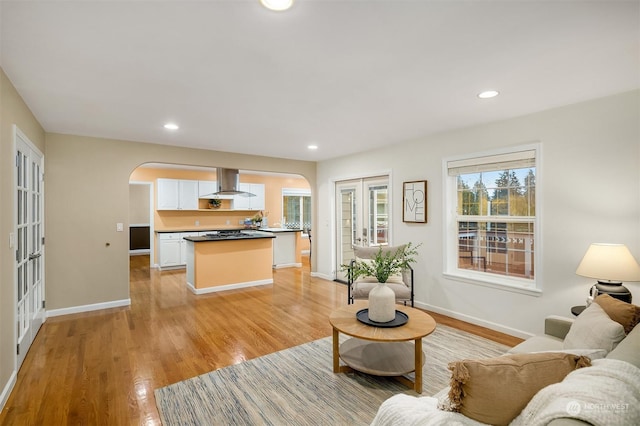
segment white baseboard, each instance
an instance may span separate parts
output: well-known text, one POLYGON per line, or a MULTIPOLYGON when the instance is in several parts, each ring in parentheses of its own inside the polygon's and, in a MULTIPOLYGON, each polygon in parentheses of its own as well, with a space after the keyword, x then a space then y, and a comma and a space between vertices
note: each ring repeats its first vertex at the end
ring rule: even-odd
POLYGON ((150 249, 138 249, 134 250, 130 250, 129 253, 130 256, 142 255, 146 255, 150 254, 150 249))
POLYGON ((14 370, 8 380, 0 396, 0 410, 3 410, 8 399, 16 383, 17 377, 17 372, 14 370))
POLYGON ((154 267, 157 266, 157 269, 161 270, 159 271, 177 270, 182 269, 186 269, 186 265, 167 266, 160 266, 156 264, 154 267))
POLYGON ((229 290, 236 289, 258 286, 264 285, 273 284, 273 279, 266 279, 264 280, 259 280, 255 281, 223 285, 198 289, 194 287, 192 283, 187 282, 187 286, 193 293, 198 295, 229 290))
POLYGON ((313 271, 309 274, 313 277, 315 277, 327 280, 328 281, 333 281, 333 279, 331 276, 317 272, 313 272, 313 271))
POLYGON ((283 264, 273 265, 273 269, 277 269, 293 267, 302 267, 302 263, 287 263, 283 264))
POLYGON ((131 299, 125 299, 108 302, 64 308, 49 310, 47 312, 47 317, 52 317, 71 314, 93 311, 97 310, 113 308, 131 305, 131 299))
POLYGON ((503 325, 484 320, 464 314, 453 311, 428 304, 415 301, 414 304, 417 307, 463 321, 507 334, 513 336, 525 339, 534 336, 533 334, 520 330, 503 326, 503 325))

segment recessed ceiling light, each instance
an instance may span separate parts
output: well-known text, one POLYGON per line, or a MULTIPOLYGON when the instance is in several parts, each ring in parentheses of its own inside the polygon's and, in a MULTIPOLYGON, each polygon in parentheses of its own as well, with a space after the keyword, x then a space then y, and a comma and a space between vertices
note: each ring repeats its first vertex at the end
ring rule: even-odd
POLYGON ((478 96, 479 98, 484 99, 492 98, 498 96, 499 92, 494 90, 489 90, 479 93, 478 96))
POLYGON ((308 149, 311 150, 317 150, 318 148, 318 146, 316 145, 308 145, 308 149))
POLYGON ((261 4, 265 7, 271 10, 276 11, 284 11, 290 8, 293 4, 294 0, 260 0, 261 4))
POLYGON ((165 129, 171 130, 175 130, 179 129, 179 126, 177 124, 171 123, 166 123, 164 126, 165 129))

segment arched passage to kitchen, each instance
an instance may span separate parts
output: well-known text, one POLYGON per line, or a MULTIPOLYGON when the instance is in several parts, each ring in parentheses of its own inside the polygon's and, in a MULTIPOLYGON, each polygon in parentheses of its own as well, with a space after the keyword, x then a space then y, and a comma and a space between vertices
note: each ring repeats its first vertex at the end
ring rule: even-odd
POLYGON ((276 229, 300 229, 293 253, 278 252, 291 244, 284 244, 284 233, 274 240, 274 252, 273 267, 300 267, 310 263, 305 257, 310 256, 311 212, 311 190, 309 182, 301 175, 245 170, 238 170, 239 190, 253 194, 250 198, 242 194, 217 194, 220 170, 216 168, 157 163, 144 163, 131 173, 129 181, 129 252, 130 256, 145 256, 134 259, 137 265, 147 260, 149 268, 163 270, 184 269, 187 261, 187 241, 183 238, 247 228, 276 229))

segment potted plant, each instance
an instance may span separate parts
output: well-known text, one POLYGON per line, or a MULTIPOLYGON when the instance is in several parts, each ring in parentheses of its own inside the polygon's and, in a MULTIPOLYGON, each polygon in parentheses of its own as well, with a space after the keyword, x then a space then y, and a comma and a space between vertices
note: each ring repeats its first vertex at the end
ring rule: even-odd
POLYGON ((208 200, 209 208, 215 209, 220 208, 221 204, 221 200, 216 198, 208 200))
POLYGON ((375 255, 370 259, 357 259, 352 261, 350 265, 342 265, 343 270, 347 269, 350 276, 350 282, 355 282, 358 278, 370 276, 375 278, 379 284, 369 291, 369 301, 368 312, 369 320, 378 323, 387 323, 396 319, 395 300, 395 292, 385 284, 390 276, 402 273, 403 270, 409 268, 411 263, 416 262, 417 249, 421 244, 414 246, 410 243, 399 247, 395 250, 384 250, 381 245, 375 255))
POLYGON ((352 280, 354 281, 363 276, 373 276, 381 283, 385 283, 390 276, 401 273, 405 269, 409 267, 411 263, 415 263, 417 254, 417 248, 422 245, 413 246, 411 242, 393 251, 383 251, 383 246, 380 246, 378 251, 371 260, 367 259, 361 260, 357 259, 349 265, 341 265, 343 270, 348 270, 351 275, 352 280))
POLYGON ((263 211, 260 211, 253 216, 252 221, 255 226, 259 228, 261 227, 263 221, 264 215, 263 211))

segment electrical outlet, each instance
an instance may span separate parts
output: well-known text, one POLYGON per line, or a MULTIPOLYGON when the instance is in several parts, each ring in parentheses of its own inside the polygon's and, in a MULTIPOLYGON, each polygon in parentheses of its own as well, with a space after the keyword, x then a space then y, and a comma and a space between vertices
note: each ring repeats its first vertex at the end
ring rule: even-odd
POLYGON ((116 226, 116 231, 119 232, 123 232, 124 230, 124 228, 123 223, 117 223, 116 226))
POLYGON ((230 225, 230 220, 226 220, 226 225, 230 225))
POLYGON ((199 226, 200 225, 200 221, 198 220, 195 221, 195 226, 199 226))

